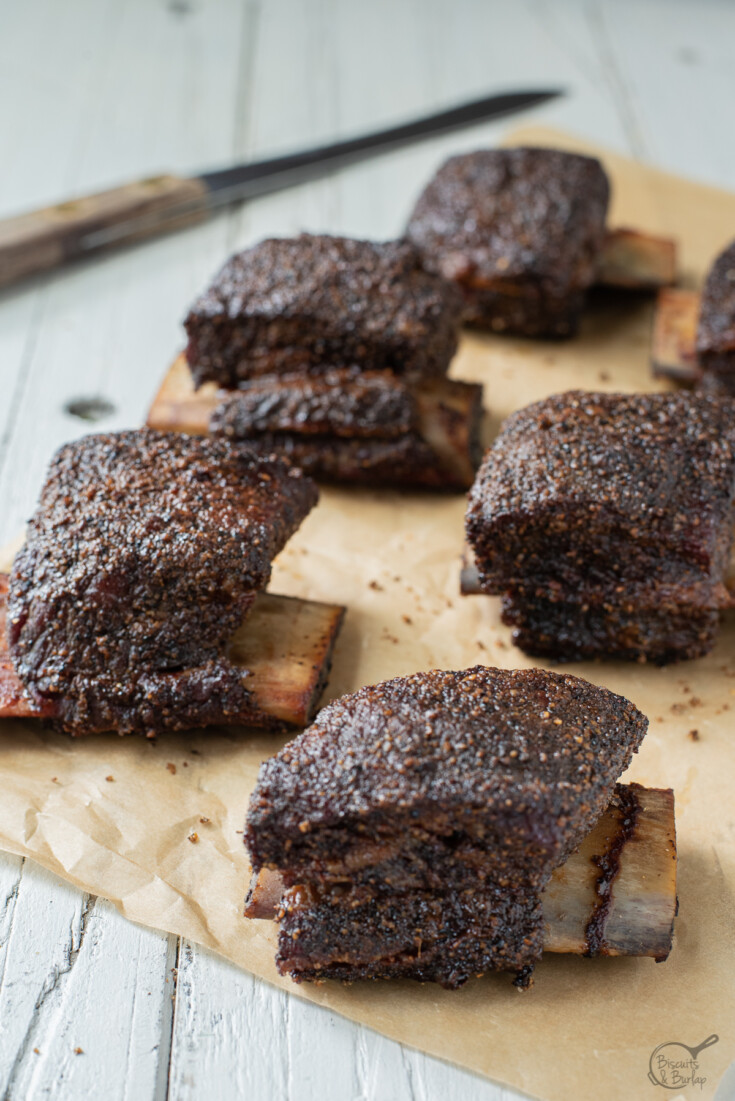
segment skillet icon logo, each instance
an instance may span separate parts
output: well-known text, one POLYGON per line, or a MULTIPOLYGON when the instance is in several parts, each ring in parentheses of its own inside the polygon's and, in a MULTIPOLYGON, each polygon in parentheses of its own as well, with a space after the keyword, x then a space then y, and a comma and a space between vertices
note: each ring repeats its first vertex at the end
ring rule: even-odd
POLYGON ((650 1056, 648 1078, 654 1084, 669 1089, 680 1090, 688 1086, 703 1088, 708 1078, 700 1073, 699 1054, 706 1048, 718 1042, 719 1037, 714 1033, 694 1048, 677 1041, 665 1042, 656 1047, 650 1056))

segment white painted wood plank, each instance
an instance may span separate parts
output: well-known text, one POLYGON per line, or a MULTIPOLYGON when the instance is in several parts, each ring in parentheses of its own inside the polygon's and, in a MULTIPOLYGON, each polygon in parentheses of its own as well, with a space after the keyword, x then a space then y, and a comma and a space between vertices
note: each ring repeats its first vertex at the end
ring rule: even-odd
POLYGON ((7 1100, 49 1096, 79 1097, 100 1096, 119 1099, 153 1098, 165 1084, 168 1068, 176 939, 128 923, 107 903, 82 894, 30 862, 24 863, 4 954, 3 980, 0 989, 0 1087, 7 1100))
POLYGON ((184 942, 179 960, 174 1030, 171 1057, 171 1101, 199 1101, 204 1081, 212 1097, 302 1101, 319 1097, 320 1101, 406 1101, 431 1101, 435 1098, 457 1095, 468 1101, 509 1101, 518 1096, 479 1077, 395 1043, 370 1030, 276 990, 227 964, 210 952, 184 942))
POLYGON ((0 992, 4 981, 9 937, 15 913, 22 874, 23 862, 22 858, 0 852, 0 992))
POLYGON ((170 1098, 174 1101, 190 1101, 201 1096, 202 1083, 207 1082, 211 1097, 288 1098, 288 1037, 291 999, 189 942, 182 942, 178 965, 175 1015, 171 1054, 170 1098))
POLYGON ((166 1096, 174 986, 173 973, 176 957, 176 939, 128 923, 107 903, 98 899, 87 925, 86 937, 58 1002, 37 1017, 36 1033, 42 1046, 40 1057, 26 1061, 17 1077, 10 1098, 48 1097, 102 1097, 123 1101, 166 1096))
MULTIPOLYGON (((729 107, 735 95, 735 67, 733 63, 733 43, 735 39, 735 7, 726 0, 691 3, 686 0, 618 0, 614 2, 592 4, 593 17, 621 83, 621 93, 638 130, 647 158, 665 169, 727 188, 735 187, 735 148, 729 107)), ((723 238, 733 234, 733 227, 723 227, 723 238)))
POLYGON ((39 868, 24 864, 17 889, 14 910, 4 951, 3 981, 0 990, 0 1090, 3 1096, 24 1096, 16 1092, 17 1077, 34 1056, 33 1048, 39 1046, 40 1023, 45 1007, 58 1005, 65 980, 73 968, 84 938, 91 905, 87 897, 76 890, 59 882, 51 883, 53 877, 39 868))
POLYGON ((57 201, 64 196, 64 189, 78 183, 76 162, 79 144, 88 121, 95 90, 102 79, 122 6, 114 0, 101 0, 97 3, 58 4, 55 0, 36 0, 22 4, 4 3, 2 9, 2 33, 0 37, 0 70, 4 92, 0 97, 0 148, 3 152, 3 170, 0 174, 0 216, 57 201))

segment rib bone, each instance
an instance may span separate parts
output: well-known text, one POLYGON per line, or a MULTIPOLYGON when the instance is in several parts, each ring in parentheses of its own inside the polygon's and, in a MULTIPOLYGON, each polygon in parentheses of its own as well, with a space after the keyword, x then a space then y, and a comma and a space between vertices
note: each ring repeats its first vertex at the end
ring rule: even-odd
POLYGON ((609 231, 604 243, 596 283, 633 290, 649 290, 674 284, 676 277, 676 242, 671 239, 658 237, 635 230, 621 228, 609 231))

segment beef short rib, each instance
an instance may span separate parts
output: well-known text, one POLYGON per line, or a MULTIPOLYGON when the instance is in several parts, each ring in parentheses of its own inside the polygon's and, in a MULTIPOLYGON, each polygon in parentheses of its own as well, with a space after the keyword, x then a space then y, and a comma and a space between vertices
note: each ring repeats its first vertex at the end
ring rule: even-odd
POLYGON ((58 726, 74 734, 113 729, 123 733, 205 725, 247 711, 248 695, 242 671, 226 659, 225 648, 270 577, 271 562, 316 502, 317 492, 312 482, 276 459, 260 457, 225 440, 209 440, 144 430, 90 436, 62 448, 53 460, 24 544, 13 565, 8 594, 8 642, 13 664, 33 703, 41 709, 53 705, 58 726))

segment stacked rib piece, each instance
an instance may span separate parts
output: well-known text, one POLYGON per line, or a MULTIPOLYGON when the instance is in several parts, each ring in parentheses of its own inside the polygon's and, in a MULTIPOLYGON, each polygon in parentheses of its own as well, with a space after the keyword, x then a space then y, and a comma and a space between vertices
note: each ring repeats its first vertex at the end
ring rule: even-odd
POLYGON ((598 160, 553 149, 518 148, 484 150, 451 158, 440 169, 421 194, 405 232, 421 252, 426 267, 456 282, 463 295, 465 321, 497 333, 513 333, 533 337, 568 337, 576 331, 588 288, 598 276, 606 233, 605 225, 610 189, 606 174, 598 160))
POLYGON ((376 243, 335 237, 303 235, 293 239, 268 240, 231 258, 185 319, 188 338, 187 359, 196 386, 212 381, 225 390, 209 421, 211 433, 245 441, 258 452, 283 454, 315 477, 351 482, 455 490, 468 489, 479 461, 481 386, 447 380, 445 375, 458 341, 462 302, 455 286, 422 269, 417 251, 407 242, 376 243))
POLYGON ((702 394, 603 394, 571 392, 540 401, 510 416, 483 463, 470 496, 466 532, 474 552, 482 591, 503 595, 503 619, 515 628, 515 642, 529 653, 564 660, 611 657, 663 663, 707 654, 715 641, 720 609, 732 603, 725 582, 732 540, 735 492, 735 404, 702 394))
MULTIPOLYGON (((366 687, 323 708, 313 725, 262 766, 250 806, 245 835, 257 881, 268 870, 284 890, 275 903, 279 930, 277 966, 296 980, 408 977, 456 988, 473 975, 495 970, 515 971, 522 986, 542 952, 544 936, 541 893, 553 873, 595 823, 613 798, 617 776, 628 766, 647 729, 647 720, 628 700, 574 677, 539 670, 511 671, 478 667, 464 671, 420 673, 366 687)), ((247 916, 267 916, 250 899, 247 916)))

